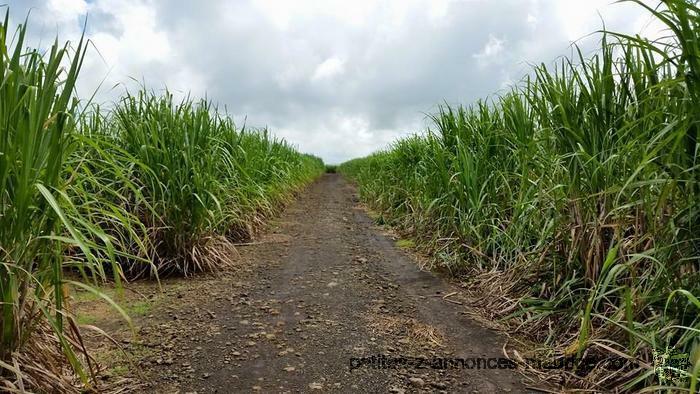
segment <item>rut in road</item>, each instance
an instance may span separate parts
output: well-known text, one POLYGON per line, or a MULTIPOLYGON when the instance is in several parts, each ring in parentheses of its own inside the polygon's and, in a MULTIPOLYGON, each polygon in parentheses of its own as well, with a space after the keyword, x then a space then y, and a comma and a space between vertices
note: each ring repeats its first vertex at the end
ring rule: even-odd
POLYGON ((453 358, 501 358, 504 338, 468 319, 463 306, 445 301, 444 296, 457 291, 449 300, 460 298, 459 290, 430 273, 421 271, 408 255, 395 247, 393 241, 381 233, 358 205, 354 188, 338 174, 327 174, 313 184, 271 224, 269 231, 250 245, 240 248, 242 270, 205 283, 195 290, 179 289, 196 293, 194 302, 189 295, 169 303, 166 312, 143 330, 146 336, 163 338, 163 357, 172 357, 169 363, 158 362, 146 367, 150 391, 211 393, 248 392, 440 392, 527 392, 521 375, 514 369, 435 369, 415 364, 386 369, 359 364, 357 359, 374 355, 453 358), (171 317, 179 322, 179 326, 163 323, 171 317))

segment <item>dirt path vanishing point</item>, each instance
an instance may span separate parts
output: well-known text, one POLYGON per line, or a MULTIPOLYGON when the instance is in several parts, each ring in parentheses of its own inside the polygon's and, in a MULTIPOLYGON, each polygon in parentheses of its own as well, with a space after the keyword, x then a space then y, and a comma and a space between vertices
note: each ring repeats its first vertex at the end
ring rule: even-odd
POLYGON ((395 246, 393 241, 379 231, 363 210, 358 207, 354 188, 339 175, 327 174, 312 185, 270 225, 269 231, 251 244, 239 248, 242 268, 236 272, 217 276, 180 280, 177 285, 165 285, 164 298, 139 322, 142 356, 136 356, 145 383, 138 391, 171 393, 304 392, 453 392, 480 393, 529 391, 517 370, 493 368, 486 369, 438 368, 416 362, 395 368, 376 368, 361 359, 381 354, 393 357, 424 357, 432 363, 437 358, 463 358, 469 368, 475 359, 501 358, 505 340, 493 331, 482 327, 465 315, 458 288, 427 272, 421 271, 408 255, 395 246))

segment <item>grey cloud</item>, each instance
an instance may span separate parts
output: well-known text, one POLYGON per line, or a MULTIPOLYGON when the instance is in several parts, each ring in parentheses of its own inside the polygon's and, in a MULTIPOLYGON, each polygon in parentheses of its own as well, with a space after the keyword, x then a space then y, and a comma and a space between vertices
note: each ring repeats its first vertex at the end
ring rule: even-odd
MULTIPOLYGON (((441 17, 430 14, 431 2, 377 2, 368 6, 371 10, 359 20, 349 22, 343 12, 329 13, 308 12, 298 17, 291 17, 283 29, 275 23, 274 15, 254 1, 208 1, 204 2, 123 0, 111 2, 97 0, 87 4, 89 14, 88 37, 102 36, 104 42, 118 41, 132 25, 115 17, 120 8, 135 5, 152 11, 153 37, 163 34, 169 48, 163 58, 145 59, 123 47, 118 48, 114 64, 89 66, 85 84, 89 89, 113 67, 108 82, 127 82, 129 76, 146 81, 149 87, 160 88, 165 84, 180 89, 192 89, 227 107, 240 124, 245 116, 249 125, 266 126, 302 149, 321 156, 329 162, 338 162, 382 148, 397 136, 420 131, 426 126, 425 113, 432 111, 442 102, 466 104, 495 93, 506 83, 519 80, 529 69, 528 63, 549 62, 570 51, 566 28, 577 20, 564 20, 555 11, 556 0, 450 1, 441 17), (483 51, 489 42, 501 42, 499 50, 483 51), (325 62, 324 77, 313 78, 319 66, 325 62), (403 6, 401 19, 394 11, 403 6)), ((42 34, 60 32, 73 40, 78 33, 84 16, 76 15, 71 20, 56 22, 48 15, 49 3, 10 1, 13 17, 20 18, 30 6, 36 9, 42 34)), ((630 30, 640 14, 613 12, 610 27, 630 30)), ((106 88, 100 94, 101 100, 112 100, 119 93, 106 88)), ((595 46, 595 39, 582 42, 587 51, 595 46)))

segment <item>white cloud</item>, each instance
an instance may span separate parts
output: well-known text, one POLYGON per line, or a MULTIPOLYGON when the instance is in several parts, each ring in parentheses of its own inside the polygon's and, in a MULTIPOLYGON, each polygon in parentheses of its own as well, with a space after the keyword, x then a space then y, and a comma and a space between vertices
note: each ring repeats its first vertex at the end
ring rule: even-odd
POLYGON ((352 26, 361 26, 367 21, 367 17, 380 6, 378 2, 371 0, 355 0, 351 2, 344 0, 326 0, 322 1, 312 0, 297 0, 293 1, 283 0, 253 0, 253 6, 257 9, 277 28, 281 30, 288 30, 317 16, 321 16, 325 18, 338 19, 352 26))
POLYGON ((537 18, 535 15, 528 13, 528 14, 526 18, 527 23, 533 28, 536 28, 537 22, 537 18))
POLYGON ((311 78, 314 81, 329 79, 336 77, 344 72, 344 67, 345 61, 335 56, 334 56, 327 59, 318 65, 315 70, 311 78))
POLYGON ((491 34, 490 34, 487 42, 481 50, 481 51, 473 55, 479 62, 480 66, 484 67, 492 63, 497 62, 501 55, 504 49, 505 40, 498 38, 491 34))
POLYGON ((45 18, 59 24, 71 21, 80 16, 85 14, 89 5, 83 0, 49 0, 46 5, 46 13, 42 16, 45 18))

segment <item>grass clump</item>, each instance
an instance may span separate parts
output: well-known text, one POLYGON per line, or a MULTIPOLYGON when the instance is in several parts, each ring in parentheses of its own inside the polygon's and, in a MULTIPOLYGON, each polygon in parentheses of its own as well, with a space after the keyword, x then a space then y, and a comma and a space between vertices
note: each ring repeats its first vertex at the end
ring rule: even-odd
POLYGON ((342 164, 338 170, 358 180, 361 195, 389 221, 434 250, 437 262, 494 294, 484 301, 497 317, 512 323, 512 327, 548 346, 538 356, 557 359, 568 357, 625 357, 629 370, 612 372, 601 368, 559 376, 565 385, 596 390, 636 390, 650 386, 696 390, 700 364, 700 301, 700 279, 697 130, 700 125, 698 93, 699 25, 700 12, 693 1, 669 0, 649 10, 669 27, 669 36, 658 42, 604 32, 600 51, 588 59, 578 52, 574 58, 561 60, 553 67, 539 66, 518 86, 501 96, 466 107, 443 106, 432 118, 433 126, 426 135, 401 139, 384 151, 342 164), (655 363, 654 356, 671 350, 689 355, 689 367, 676 370, 655 363))
POLYGON ((415 243, 413 240, 407 239, 400 239, 395 242, 395 245, 400 248, 408 249, 413 248, 415 247, 415 243))

